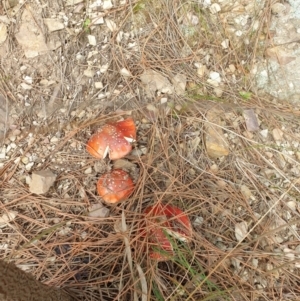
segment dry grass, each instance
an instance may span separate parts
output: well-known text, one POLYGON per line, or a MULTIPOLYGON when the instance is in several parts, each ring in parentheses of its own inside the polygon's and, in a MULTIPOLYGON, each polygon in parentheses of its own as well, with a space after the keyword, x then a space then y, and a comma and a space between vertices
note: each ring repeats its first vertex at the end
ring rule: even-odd
MULTIPOLYGON (((299 269, 294 267, 298 259, 281 252, 286 247, 292 249, 298 245, 299 237, 296 226, 299 221, 299 211, 292 211, 289 219, 284 219, 283 212, 287 211, 286 201, 299 198, 299 183, 292 180, 287 169, 280 169, 275 159, 271 162, 265 152, 282 155, 284 151, 271 141, 264 141, 258 133, 251 138, 244 137, 245 128, 240 118, 237 126, 224 114, 230 112, 236 117, 240 117, 244 108, 250 107, 258 109, 260 120, 272 128, 286 124, 286 134, 293 138, 293 130, 299 126, 298 115, 287 105, 275 106, 268 100, 253 96, 245 102, 238 93, 251 87, 251 82, 244 81, 256 50, 257 36, 253 36, 249 47, 237 44, 225 54, 219 42, 228 37, 221 22, 217 22, 194 2, 179 3, 175 1, 154 0, 150 2, 138 1, 110 15, 112 19, 123 20, 123 29, 129 28, 134 20, 144 30, 138 34, 138 50, 128 58, 129 51, 116 42, 116 34, 111 34, 106 53, 110 72, 102 78, 112 92, 117 87, 121 93, 112 97, 110 105, 104 106, 87 120, 69 116, 62 125, 51 116, 45 123, 53 124, 51 133, 61 130, 61 139, 49 156, 41 154, 38 169, 50 168, 61 170, 54 188, 45 196, 31 195, 25 182, 26 171, 14 162, 20 155, 17 149, 1 171, 1 212, 17 211, 17 217, 0 230, 0 257, 11 260, 30 271, 39 279, 51 285, 67 287, 81 300, 157 300, 293 300, 299 295, 299 269), (83 171, 90 166, 95 167, 95 160, 89 157, 84 149, 84 144, 95 128, 109 120, 118 118, 123 113, 114 113, 117 109, 130 110, 138 124, 137 147, 146 146, 148 153, 140 157, 128 157, 139 169, 135 192, 127 202, 111 207, 111 215, 106 218, 92 218, 87 215, 87 207, 100 201, 94 187, 100 171, 87 175, 83 171), (176 255, 168 261, 158 263, 150 260, 141 236, 139 227, 144 218, 142 212, 147 206, 158 202, 169 203, 184 209, 194 224, 194 235, 191 244, 186 244, 172 240, 176 255), (173 96, 168 109, 162 106, 154 116, 150 116, 146 106, 149 102, 137 77, 147 68, 155 69, 167 77, 178 72, 187 75, 189 85, 185 96, 173 96), (231 63, 240 67, 238 82, 234 84, 227 82, 223 99, 214 96, 212 87, 197 77, 193 64, 201 58, 201 49, 212 49, 208 68, 220 71, 231 63), (230 155, 222 160, 215 162, 208 157, 204 143, 207 122, 205 114, 212 107, 224 112, 222 129, 232 143, 230 155), (189 37, 185 36, 177 21, 184 11, 197 11, 201 20, 197 33, 189 37), (250 228, 244 239, 238 243, 235 237, 235 225, 245 220, 250 228), (118 71, 125 66, 134 76, 128 79, 120 78, 118 71), (241 191, 243 184, 249 188, 253 197, 248 200, 241 191), (264 179, 264 169, 276 170, 278 175, 264 179), (133 99, 124 97, 128 92, 137 96, 133 99), (152 120, 147 125, 141 122, 144 117, 152 120), (194 145, 195 137, 200 137, 200 144, 194 145), (74 151, 71 142, 77 142, 78 146, 74 151), (182 56, 183 47, 190 54, 182 56), (282 237, 284 242, 278 242, 275 237, 282 237), (195 224, 200 217, 203 222, 195 224), (181 109, 174 109, 179 104, 181 109), (218 165, 217 171, 212 167, 218 165)), ((72 107, 85 107, 96 102, 96 95, 81 98, 76 94, 67 104, 70 112, 72 107)), ((61 69, 63 91, 69 83, 75 88, 76 84, 67 72, 78 67, 71 57, 68 65, 61 69)), ((36 145, 42 145, 48 126, 43 126, 34 144, 28 144, 26 135, 19 143, 28 151, 37 151, 36 145)), ((102 172, 111 168, 110 162, 96 163, 102 172)), ((65 58, 72 46, 80 48, 80 38, 66 48, 65 58)), ((24 113, 27 120, 20 122, 26 126, 32 116, 24 113)), ((257 18, 263 18, 269 15, 267 10, 257 18)), ((153 105, 159 103, 159 99, 151 99, 153 105)), ((295 160, 293 166, 300 166, 295 160)))

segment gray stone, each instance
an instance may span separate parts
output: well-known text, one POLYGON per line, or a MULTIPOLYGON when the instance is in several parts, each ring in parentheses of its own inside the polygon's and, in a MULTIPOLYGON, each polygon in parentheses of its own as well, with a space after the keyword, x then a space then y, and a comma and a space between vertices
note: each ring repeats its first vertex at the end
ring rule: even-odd
POLYGON ((64 28, 64 24, 60 21, 56 19, 49 18, 46 18, 45 17, 44 22, 47 27, 50 33, 51 32, 52 32, 60 30, 64 28))
POLYGON ((174 88, 168 79, 159 73, 153 70, 145 70, 143 74, 139 77, 144 85, 145 85, 148 96, 153 96, 156 91, 162 92, 163 93, 172 94, 174 89, 174 88))
POLYGON ((300 16, 300 0, 289 0, 288 3, 281 4, 277 2, 276 6, 272 6, 273 13, 270 24, 270 30, 272 39, 266 42, 271 46, 267 48, 265 53, 266 61, 264 57, 258 58, 258 63, 254 72, 255 76, 257 91, 269 94, 281 100, 285 100, 290 102, 295 103, 300 101, 300 16))
POLYGON ((33 58, 41 54, 43 54, 49 51, 56 49, 61 46, 61 42, 56 38, 51 38, 47 44, 43 33, 38 25, 36 20, 42 22, 41 16, 36 14, 37 15, 33 16, 33 9, 28 6, 24 9, 21 19, 21 24, 19 30, 15 35, 15 37, 20 45, 23 49, 26 58, 33 58))
POLYGON ((52 186, 56 179, 56 175, 49 170, 44 170, 40 171, 37 171, 32 173, 32 174, 31 180, 29 184, 29 189, 31 193, 39 194, 43 194, 48 192, 51 186, 52 186))

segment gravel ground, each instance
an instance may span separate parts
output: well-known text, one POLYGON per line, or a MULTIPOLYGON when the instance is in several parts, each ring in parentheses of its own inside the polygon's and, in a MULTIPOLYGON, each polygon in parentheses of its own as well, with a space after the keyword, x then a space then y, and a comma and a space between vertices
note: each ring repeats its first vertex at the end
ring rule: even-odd
POLYGON ((133 280, 143 278, 140 270, 137 277, 129 257, 137 267, 141 264, 146 277, 148 300, 199 300, 209 294, 211 300, 291 300, 300 292, 297 286, 300 266, 299 207, 300 146, 299 107, 273 98, 257 95, 252 76, 257 62, 261 59, 267 35, 264 29, 271 12, 268 1, 175 1, 76 1, 11 1, 0 5, 0 56, 1 60, 0 131, 0 197, 0 256, 14 261, 22 268, 49 284, 69 286, 84 300, 135 300, 135 292, 142 293, 133 280), (150 264, 135 238, 142 210, 155 201, 173 203, 187 212, 194 228, 193 242, 188 245, 191 265, 197 272, 194 276, 175 263, 150 264), (137 140, 125 161, 95 160, 86 151, 86 142, 102 124, 131 117, 137 126, 137 140), (96 192, 96 182, 100 175, 114 168, 121 168, 129 171, 137 188, 129 201, 116 206, 106 205, 96 192), (32 183, 34 173, 45 170, 52 171, 46 177, 49 185, 39 194, 32 183), (126 216, 125 230, 116 230, 116 224, 122 220, 126 216), (133 254, 129 255, 124 235, 128 235, 133 254), (210 290, 208 279, 219 288, 210 290), (198 272, 194 258, 204 271, 198 272), (215 299, 212 291, 222 292, 215 299))

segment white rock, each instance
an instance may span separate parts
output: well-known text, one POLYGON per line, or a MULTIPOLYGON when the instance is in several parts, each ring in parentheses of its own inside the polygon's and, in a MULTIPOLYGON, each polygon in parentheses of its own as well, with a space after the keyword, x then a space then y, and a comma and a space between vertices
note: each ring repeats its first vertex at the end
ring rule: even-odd
POLYGON ((225 49, 227 49, 229 46, 229 39, 226 39, 221 42, 221 46, 225 49))
POLYGON ((56 179, 56 175, 49 170, 43 170, 41 171, 37 171, 32 173, 32 175, 31 180, 29 185, 29 189, 31 193, 39 194, 43 194, 47 192, 54 183, 56 179))
POLYGON ((238 15, 238 16, 234 18, 235 23, 239 25, 244 26, 246 25, 249 17, 249 15, 238 15))
POLYGON ((51 80, 43 79, 38 83, 42 86, 47 87, 52 85, 56 83, 54 80, 51 80))
POLYGON ((202 4, 204 8, 206 8, 210 6, 211 4, 211 0, 202 0, 200 3, 202 4))
POLYGON ((111 9, 113 6, 112 2, 110 1, 112 0, 104 0, 103 3, 102 8, 105 10, 111 9))
POLYGON ((123 68, 120 70, 120 74, 126 77, 131 77, 132 75, 130 71, 125 68, 123 68))
POLYGON ((92 3, 89 3, 89 8, 92 9, 99 8, 103 3, 103 1, 101 0, 93 0, 92 3))
POLYGON ((110 31, 113 32, 117 30, 117 26, 115 22, 109 19, 105 19, 105 22, 110 31))
POLYGON ((25 75, 24 80, 27 84, 32 84, 33 82, 33 78, 29 76, 26 76, 25 75))
POLYGON ((95 71, 93 70, 89 67, 85 70, 84 69, 84 73, 83 74, 87 77, 91 78, 95 75, 95 71))
POLYGON ((57 231, 58 235, 63 236, 65 236, 72 232, 73 232, 72 228, 68 227, 62 227, 60 231, 59 229, 58 233, 57 231))
POLYGON ((101 82, 95 82, 95 88, 98 89, 103 89, 103 83, 101 82))
POLYGON ((141 149, 142 154, 146 155, 148 152, 148 148, 144 146, 141 146, 140 151, 141 149))
POLYGON ((122 41, 124 33, 123 31, 119 31, 116 38, 116 41, 119 43, 122 41))
POLYGON ((214 14, 215 14, 221 11, 221 8, 219 4, 217 3, 213 3, 209 8, 211 13, 214 14))
POLYGON ((292 210, 295 211, 297 207, 297 205, 295 201, 289 201, 285 204, 292 210))
POLYGON ((197 25, 199 22, 199 18, 195 15, 190 12, 189 11, 186 15, 184 22, 185 25, 197 25))
POLYGON ((84 1, 82 0, 66 0, 66 6, 70 6, 78 4, 84 1))
POLYGON ((32 88, 32 86, 28 84, 24 83, 21 83, 20 85, 22 89, 27 90, 31 90, 32 88))
POLYGON ((263 129, 265 130, 260 131, 260 135, 264 138, 267 138, 268 136, 268 129, 263 129))
POLYGON ((106 94, 101 93, 100 94, 99 93, 97 97, 98 99, 102 99, 106 98, 106 94))
POLYGON ((47 27, 50 33, 51 32, 52 32, 64 29, 64 24, 60 21, 56 19, 46 18, 45 17, 44 22, 47 27))
POLYGON ((93 46, 96 46, 97 44, 97 43, 96 39, 94 35, 89 35, 87 36, 88 40, 88 43, 93 46))
POLYGON ((207 72, 208 70, 206 66, 207 65, 201 65, 201 63, 199 67, 197 67, 197 72, 198 76, 202 78, 207 72))
POLYGON ((209 79, 208 78, 207 82, 214 87, 218 87, 219 86, 219 82, 215 80, 209 79))
POLYGON ((90 22, 94 25, 99 25, 104 24, 104 19, 102 14, 100 14, 102 13, 98 14, 93 17, 91 17, 91 21, 93 22, 90 22))
POLYGON ((106 65, 102 65, 99 70, 101 73, 105 73, 108 69, 109 68, 109 64, 104 64, 106 65))
POLYGON ((51 143, 56 143, 60 140, 55 136, 53 136, 50 140, 51 143))
POLYGON ((92 172, 92 167, 88 167, 85 171, 84 169, 84 173, 87 174, 91 174, 92 172))
POLYGON ((7 37, 7 27, 4 23, 0 22, 0 44, 4 43, 7 37))
POLYGON ((21 158, 22 163, 25 165, 29 163, 29 158, 25 156, 21 158))
POLYGON ((16 22, 15 21, 14 19, 11 20, 8 16, 4 15, 1 15, 0 18, 0 22, 1 22, 8 25, 12 22, 16 22))
POLYGON ((30 171, 34 164, 34 162, 29 162, 31 163, 26 164, 25 169, 28 171, 30 171))
POLYGON ((219 73, 217 72, 212 71, 212 72, 209 73, 209 78, 213 80, 219 82, 217 83, 221 83, 221 78, 219 73))
POLYGON ((203 217, 199 216, 197 216, 194 221, 193 224, 195 226, 201 226, 199 225, 203 224, 204 220, 203 217))

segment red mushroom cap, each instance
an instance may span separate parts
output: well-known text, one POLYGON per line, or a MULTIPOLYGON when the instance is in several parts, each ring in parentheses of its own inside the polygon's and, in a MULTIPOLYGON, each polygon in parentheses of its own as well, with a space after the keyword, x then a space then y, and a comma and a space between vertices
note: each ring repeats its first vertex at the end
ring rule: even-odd
POLYGON ((108 173, 103 174, 99 179, 97 183, 97 190, 99 194, 105 202, 110 203, 116 203, 121 201, 127 198, 133 192, 134 188, 134 184, 128 173, 120 169, 116 169, 108 173))
POLYGON ((192 237, 193 233, 193 231, 191 223, 189 218, 180 208, 170 205, 165 205, 163 209, 164 214, 167 218, 171 227, 167 230, 169 234, 175 238, 180 240, 183 241, 190 241, 192 237))
POLYGON ((156 227, 149 231, 150 232, 150 236, 148 239, 148 244, 149 242, 151 247, 150 258, 151 258, 158 261, 164 261, 169 259, 174 255, 173 248, 173 247, 170 241, 166 235, 163 228, 160 228, 156 226, 156 227))
POLYGON ((133 119, 129 119, 111 124, 107 124, 102 127, 98 132, 91 136, 87 144, 86 148, 89 153, 96 158, 100 159, 104 159, 108 153, 110 159, 113 160, 119 159, 127 155, 132 149, 131 143, 136 139, 136 130, 135 125, 133 119))
POLYGON ((121 121, 118 122, 114 124, 119 131, 123 134, 123 136, 129 140, 131 139, 134 140, 130 142, 132 142, 136 140, 136 128, 134 122, 132 118, 128 118, 128 119, 121 121))
POLYGON ((192 227, 189 219, 187 215, 180 209, 172 205, 168 205, 156 204, 156 205, 147 207, 144 212, 146 216, 147 226, 142 236, 148 236, 148 241, 154 245, 151 248, 150 257, 157 260, 167 260, 170 256, 159 251, 154 249, 158 246, 163 250, 169 254, 173 256, 173 250, 172 245, 165 232, 166 232, 171 236, 182 241, 189 241, 192 236, 192 227), (151 220, 153 222, 150 224, 151 220))

